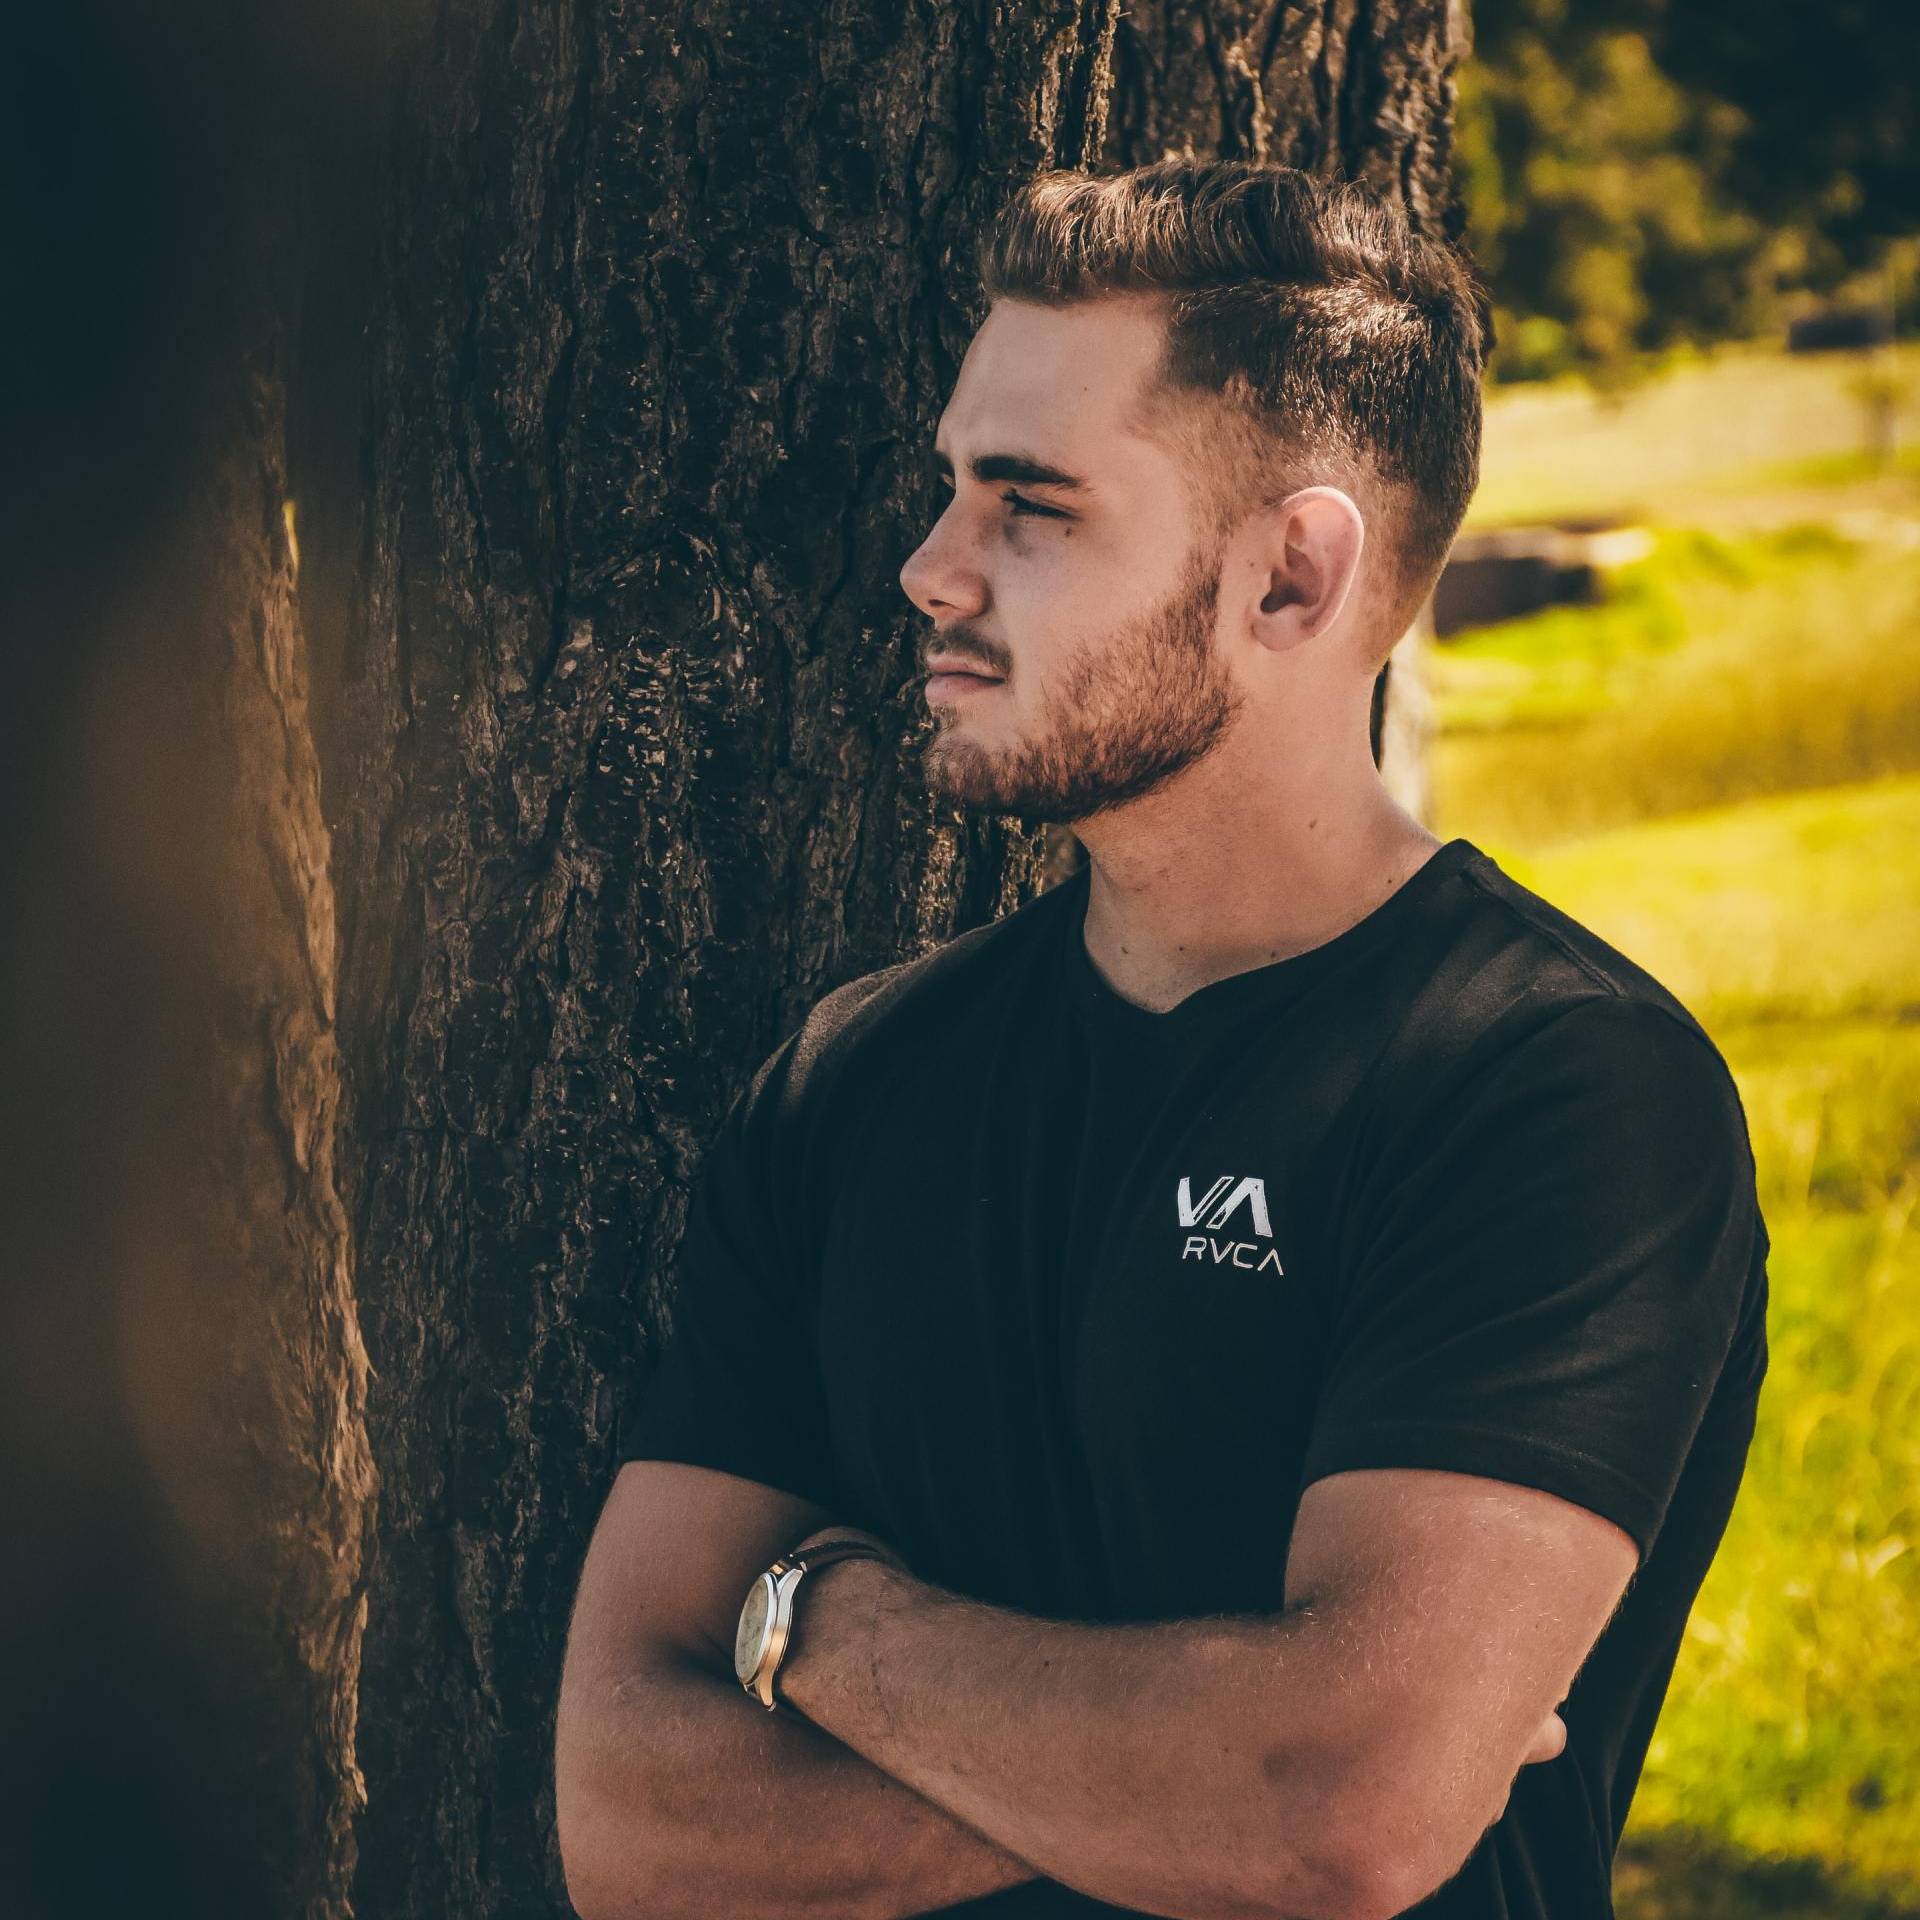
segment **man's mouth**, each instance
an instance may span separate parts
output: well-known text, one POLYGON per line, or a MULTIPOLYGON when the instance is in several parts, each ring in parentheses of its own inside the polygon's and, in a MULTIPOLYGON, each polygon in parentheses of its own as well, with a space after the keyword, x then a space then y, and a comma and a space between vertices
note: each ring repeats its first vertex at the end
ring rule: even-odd
POLYGON ((1003 683, 1003 677, 969 662, 948 657, 939 657, 929 663, 931 670, 925 689, 926 697, 931 701, 963 697, 1003 683))
POLYGON ((998 680, 1006 676, 960 655, 936 654, 926 658, 924 665, 935 674, 964 674, 998 680))

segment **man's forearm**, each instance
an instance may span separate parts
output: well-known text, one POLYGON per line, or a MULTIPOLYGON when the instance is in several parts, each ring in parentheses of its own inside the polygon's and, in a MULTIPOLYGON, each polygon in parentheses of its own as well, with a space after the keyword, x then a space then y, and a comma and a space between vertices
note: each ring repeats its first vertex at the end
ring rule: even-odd
POLYGON ((611 1717, 593 1740, 592 1788, 567 1794, 569 1832, 565 1839, 570 1895, 585 1918, 646 1915, 646 1920, 710 1920, 717 1914, 752 1912, 760 1920, 900 1920, 1034 1879, 1037 1872, 796 1714, 766 1711, 747 1698, 736 1681, 687 1660, 623 1684, 619 1699, 595 1708, 611 1717))
POLYGON ((1199 1920, 1272 1920, 1277 1913, 1309 1916, 1347 1911, 1351 1790, 1330 1758, 1341 1746, 1329 1689, 1312 1685, 1306 1616, 1095 1625, 1049 1620, 980 1604, 870 1560, 847 1560, 810 1574, 795 1642, 781 1668, 781 1693, 799 1711, 884 1770, 1059 1881, 1119 1906, 1199 1920), (1297 1704, 1286 1725, 1272 1725, 1274 1700, 1289 1692, 1297 1704), (1300 1686, 1275 1689, 1287 1666, 1299 1668, 1300 1686))

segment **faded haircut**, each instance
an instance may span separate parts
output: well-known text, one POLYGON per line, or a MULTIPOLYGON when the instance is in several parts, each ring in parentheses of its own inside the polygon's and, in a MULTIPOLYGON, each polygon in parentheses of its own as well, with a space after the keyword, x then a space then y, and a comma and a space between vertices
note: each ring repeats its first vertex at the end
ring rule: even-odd
POLYGON ((1357 502, 1376 554, 1373 665, 1382 663, 1438 577, 1478 480, 1482 366, 1491 331, 1489 304, 1468 257, 1449 243, 1413 232, 1403 211, 1359 182, 1333 183, 1289 167, 1175 157, 1112 175, 1053 169, 1031 178, 982 233, 975 263, 986 296, 1060 307, 1114 293, 1163 295, 1165 353, 1131 425, 1167 446, 1188 473, 1205 535, 1216 548, 1247 515, 1313 483, 1338 486, 1357 502))

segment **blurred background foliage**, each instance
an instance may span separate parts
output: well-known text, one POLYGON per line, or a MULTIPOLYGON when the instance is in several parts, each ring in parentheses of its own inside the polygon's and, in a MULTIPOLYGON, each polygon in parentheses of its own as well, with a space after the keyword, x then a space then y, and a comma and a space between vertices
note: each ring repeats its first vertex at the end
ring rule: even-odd
POLYGON ((1901 332, 1911 328, 1920 228, 1920 6, 1905 0, 1511 0, 1472 0, 1473 53, 1462 72, 1456 127, 1456 174, 1468 217, 1466 236, 1493 293, 1498 340, 1490 376, 1500 384, 1580 373, 1604 387, 1628 383, 1677 350, 1774 331, 1808 298, 1891 302, 1901 332))

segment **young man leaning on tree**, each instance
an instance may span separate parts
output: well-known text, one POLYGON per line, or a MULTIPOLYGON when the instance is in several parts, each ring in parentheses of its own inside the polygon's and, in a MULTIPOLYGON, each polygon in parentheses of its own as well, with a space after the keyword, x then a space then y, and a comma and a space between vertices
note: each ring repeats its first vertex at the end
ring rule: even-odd
POLYGON ((943 415, 933 457, 954 493, 900 579, 927 617, 928 781, 963 806, 1071 825, 1088 858, 1074 877, 993 924, 831 992, 758 1071, 706 1156, 680 1255, 672 1337, 631 1411, 574 1613, 557 1727, 559 1835, 571 1896, 583 1916, 1164 1916, 1596 1920, 1610 1913, 1610 1865, 1690 1608, 1735 1499, 1765 1366, 1766 1236, 1739 1094, 1716 1047, 1658 981, 1459 838, 1441 844, 1388 796, 1368 747, 1373 681, 1438 574, 1477 479, 1485 305, 1463 260, 1367 193, 1281 169, 1175 160, 1109 178, 1055 173, 1032 181, 985 236, 989 307, 943 415))

